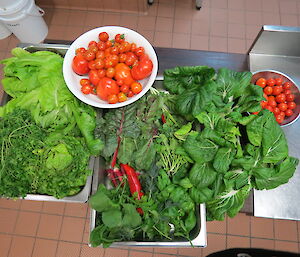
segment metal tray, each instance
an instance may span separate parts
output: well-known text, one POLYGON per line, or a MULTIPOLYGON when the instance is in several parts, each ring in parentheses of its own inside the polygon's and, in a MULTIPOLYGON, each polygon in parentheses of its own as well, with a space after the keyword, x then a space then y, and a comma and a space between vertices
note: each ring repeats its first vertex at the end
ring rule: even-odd
MULTIPOLYGON (((132 241, 116 242, 111 245, 111 247, 133 246, 136 247, 190 247, 192 242, 193 247, 206 247, 207 243, 206 218, 206 213, 205 204, 201 204, 196 208, 197 222, 196 226, 191 232, 191 242, 183 239, 174 241, 132 241)), ((92 194, 96 193, 99 184, 107 184, 107 177, 105 174, 105 168, 103 159, 99 158, 95 163, 95 170, 99 170, 93 175, 92 190, 92 194)), ((91 209, 90 216, 90 232, 95 228, 96 214, 95 210, 91 209)), ((156 88, 163 88, 162 83, 163 77, 157 77, 155 82, 153 86, 156 88)))
MULTIPOLYGON (((88 199, 90 195, 91 189, 92 179, 92 175, 91 175, 89 176, 88 176, 85 184, 82 189, 78 194, 58 199, 52 196, 47 195, 29 194, 23 199, 27 200, 50 201, 67 202, 77 202, 82 203, 87 202, 88 199)), ((68 49, 69 47, 68 45, 48 44, 26 44, 22 43, 17 46, 20 47, 30 52, 43 51, 47 50, 48 51, 54 52, 61 55, 63 57, 68 49)), ((93 174, 97 171, 94 169, 94 165, 96 158, 92 156, 90 159, 88 167, 93 173, 93 174)), ((5 92, 4 94, 1 102, 1 106, 8 102, 10 98, 5 92)))

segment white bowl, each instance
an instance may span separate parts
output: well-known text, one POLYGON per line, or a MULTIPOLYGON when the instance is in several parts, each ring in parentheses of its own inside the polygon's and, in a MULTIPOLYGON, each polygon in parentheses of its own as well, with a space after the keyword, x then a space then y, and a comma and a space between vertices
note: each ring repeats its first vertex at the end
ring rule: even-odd
POLYGON ((125 106, 134 102, 143 96, 151 87, 155 80, 157 73, 158 67, 158 63, 157 56, 152 46, 143 36, 138 33, 134 31, 124 27, 114 26, 105 26, 103 27, 95 28, 83 34, 76 39, 71 45, 66 54, 64 58, 63 69, 63 73, 65 81, 70 91, 79 99, 85 103, 91 105, 95 107, 104 108, 116 108, 125 106), (153 68, 152 72, 150 76, 144 79, 139 81, 143 85, 143 90, 138 94, 128 99, 124 102, 114 104, 110 104, 105 101, 100 99, 98 96, 91 94, 86 95, 81 92, 80 80, 83 78, 87 78, 89 76, 80 76, 75 73, 72 69, 72 61, 75 55, 75 52, 77 48, 83 47, 87 48, 89 42, 93 40, 98 41, 98 36, 100 32, 106 32, 109 34, 109 38, 113 39, 116 34, 125 34, 125 40, 131 43, 136 43, 136 45, 144 47, 146 53, 149 57, 153 63, 153 68))

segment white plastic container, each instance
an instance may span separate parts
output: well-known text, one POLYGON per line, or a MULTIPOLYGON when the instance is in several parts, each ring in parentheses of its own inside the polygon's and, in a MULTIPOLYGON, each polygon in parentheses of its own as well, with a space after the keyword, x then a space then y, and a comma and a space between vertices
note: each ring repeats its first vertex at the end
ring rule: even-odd
POLYGON ((48 28, 42 16, 44 15, 44 11, 40 8, 36 6, 34 0, 0 0, 0 22, 4 23, 7 28, 22 42, 27 43, 39 43, 43 41, 46 37, 48 33, 48 28))
POLYGON ((13 33, 1 22, 0 23, 0 39, 2 39, 6 38, 13 33))

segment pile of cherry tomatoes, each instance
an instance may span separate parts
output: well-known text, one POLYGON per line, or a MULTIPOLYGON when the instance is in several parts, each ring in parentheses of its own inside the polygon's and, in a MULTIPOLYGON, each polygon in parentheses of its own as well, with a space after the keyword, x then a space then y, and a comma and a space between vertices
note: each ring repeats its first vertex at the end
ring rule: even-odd
POLYGON ((296 103, 294 102, 295 96, 291 91, 292 83, 290 82, 283 82, 282 78, 278 77, 274 77, 276 78, 271 78, 267 79, 263 78, 259 78, 256 82, 256 86, 257 85, 263 88, 264 96, 266 100, 262 101, 261 105, 263 109, 267 109, 274 113, 277 122, 280 124, 283 122, 286 117, 292 116, 296 107, 296 103))
POLYGON ((72 62, 72 68, 75 73, 79 75, 88 75, 88 78, 83 78, 80 80, 81 90, 83 94, 95 94, 101 99, 113 104, 126 101, 128 98, 140 93, 144 87, 138 81, 150 76, 153 68, 153 64, 142 46, 138 47, 135 43, 130 43, 125 40, 124 34, 119 34, 115 35, 114 39, 110 40, 107 32, 101 32, 98 36, 98 40, 89 42, 87 49, 83 47, 76 49, 76 52, 72 62))

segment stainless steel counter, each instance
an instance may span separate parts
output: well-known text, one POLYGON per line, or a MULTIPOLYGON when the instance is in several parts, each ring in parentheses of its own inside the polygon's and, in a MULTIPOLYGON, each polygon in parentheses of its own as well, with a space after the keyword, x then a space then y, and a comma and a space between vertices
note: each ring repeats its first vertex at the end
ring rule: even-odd
MULTIPOLYGON (((250 72, 269 69, 283 72, 287 75, 300 87, 300 28, 276 26, 264 26, 252 48, 249 54, 249 62, 250 72)), ((272 218, 300 220, 300 164, 296 170, 294 176, 290 179, 288 183, 271 190, 254 190, 254 216, 272 218)), ((285 134, 288 142, 289 150, 289 154, 300 159, 300 118, 295 123, 282 128, 285 134)))

